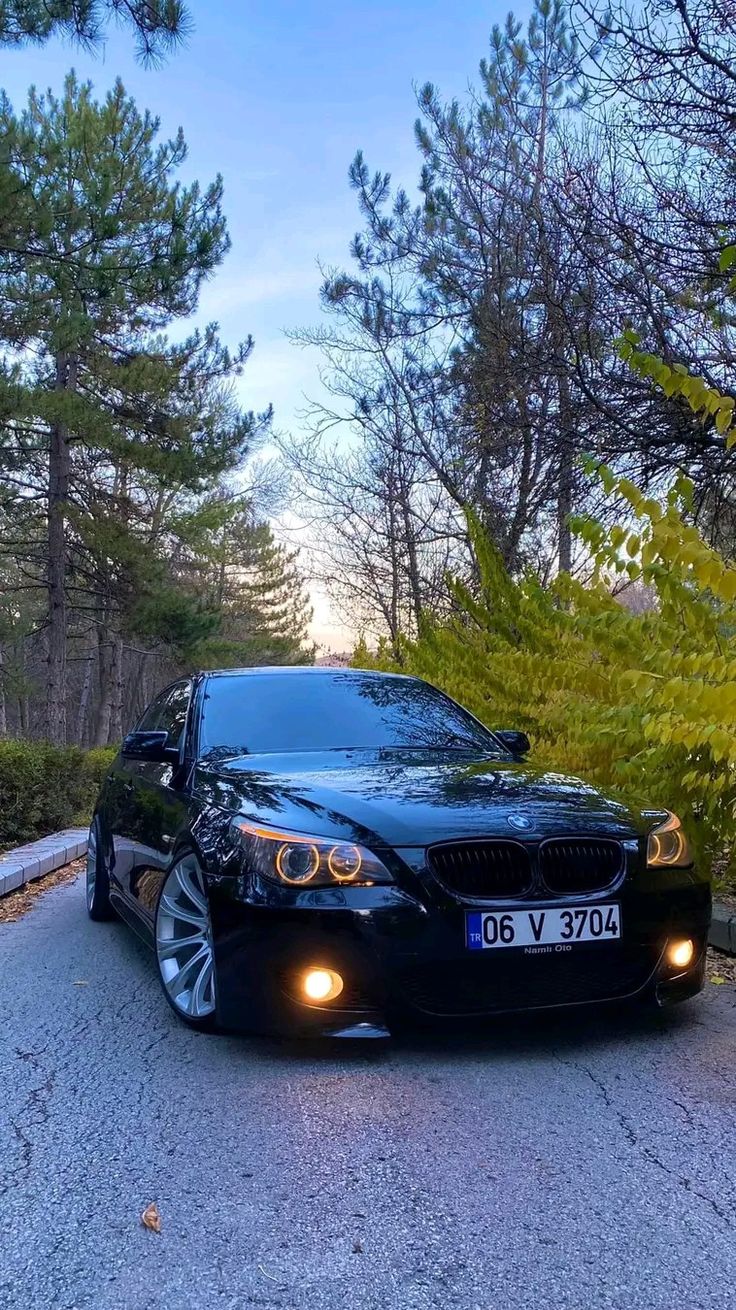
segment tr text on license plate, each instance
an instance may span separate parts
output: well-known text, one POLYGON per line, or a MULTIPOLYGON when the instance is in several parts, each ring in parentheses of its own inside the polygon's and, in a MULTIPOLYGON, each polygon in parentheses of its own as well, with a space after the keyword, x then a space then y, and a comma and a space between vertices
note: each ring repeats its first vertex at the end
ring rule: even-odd
POLYGON ((467 948, 475 950, 510 947, 568 947, 580 942, 612 941, 621 938, 620 909, 618 903, 590 906, 582 905, 560 908, 533 908, 512 911, 472 912, 466 914, 466 936, 467 948))

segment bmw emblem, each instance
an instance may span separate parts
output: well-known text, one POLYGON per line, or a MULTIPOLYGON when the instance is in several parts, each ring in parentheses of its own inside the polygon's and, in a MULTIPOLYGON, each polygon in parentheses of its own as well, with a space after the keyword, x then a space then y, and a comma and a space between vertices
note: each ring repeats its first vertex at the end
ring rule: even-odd
POLYGON ((532 820, 525 816, 516 814, 507 815, 507 821, 511 827, 519 831, 529 831, 533 826, 532 820))

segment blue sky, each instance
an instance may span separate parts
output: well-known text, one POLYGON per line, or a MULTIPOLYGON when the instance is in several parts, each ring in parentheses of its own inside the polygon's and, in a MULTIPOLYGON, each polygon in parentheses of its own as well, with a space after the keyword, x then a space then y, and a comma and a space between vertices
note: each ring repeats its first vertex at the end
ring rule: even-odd
MULTIPOLYGON (((306 396, 319 394, 316 353, 302 351, 284 339, 284 329, 316 324, 320 317, 318 260, 327 265, 346 263, 349 240, 358 225, 355 199, 347 183, 347 168, 358 146, 364 150, 369 166, 387 171, 410 188, 419 173, 412 129, 416 113, 413 85, 433 80, 447 96, 463 94, 486 50, 491 26, 504 20, 508 6, 494 3, 403 0, 393 5, 307 0, 244 3, 240 0, 189 0, 195 27, 186 45, 161 68, 147 71, 135 62, 131 35, 113 29, 104 51, 94 58, 57 40, 40 49, 2 52, 0 83, 18 108, 30 86, 58 88, 71 65, 102 94, 118 74, 138 102, 159 116, 165 134, 182 126, 190 149, 187 172, 204 182, 220 171, 225 179, 225 206, 234 248, 201 300, 201 318, 217 320, 228 343, 252 333, 257 346, 241 382, 244 403, 259 410, 272 401, 279 429, 295 427, 306 396)), ((332 630, 324 598, 317 598, 316 637, 340 645, 341 632, 332 630)))

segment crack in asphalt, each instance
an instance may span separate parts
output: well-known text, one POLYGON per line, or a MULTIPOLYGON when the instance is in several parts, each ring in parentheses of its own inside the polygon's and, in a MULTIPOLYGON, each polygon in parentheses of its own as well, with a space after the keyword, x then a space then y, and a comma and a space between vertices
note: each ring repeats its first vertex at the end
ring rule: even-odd
MULTIPOLYGON (((25 1100, 15 1115, 9 1115, 9 1124, 19 1148, 20 1161, 18 1165, 4 1170, 0 1177, 0 1195, 4 1195, 12 1186, 17 1185, 24 1175, 31 1167, 35 1142, 32 1131, 46 1126, 50 1117, 49 1103, 54 1090, 56 1075, 51 1069, 37 1087, 31 1088, 25 1100)), ((30 1065, 35 1075, 44 1072, 37 1052, 16 1047, 14 1052, 18 1060, 30 1065)))
MULTIPOLYGON (((590 1067, 578 1061, 560 1060, 560 1062, 578 1070, 587 1076, 599 1093, 606 1108, 612 1111, 629 1145, 639 1150, 643 1157, 660 1169, 691 1195, 706 1204, 727 1227, 732 1227, 732 1217, 709 1195, 696 1188, 688 1177, 678 1173, 664 1162, 653 1148, 642 1142, 640 1136, 633 1127, 628 1116, 616 1108, 610 1091, 604 1080, 594 1073, 590 1067)), ((685 1111, 687 1121, 691 1127, 696 1127, 689 1109, 680 1102, 672 1099, 672 1103, 685 1111)))
POLYGON ((612 1096, 605 1082, 592 1071, 589 1066, 576 1061, 563 1062, 585 1074, 591 1081, 599 1092, 606 1108, 611 1110, 616 1118, 621 1129, 629 1144, 633 1147, 639 1145, 639 1138, 628 1116, 615 1107, 612 1096))
POLYGON ((88 923, 80 889, 70 884, 51 892, 27 918, 0 932, 3 999, 0 1157, 6 1166, 0 1263, 0 1310, 158 1310, 162 1305, 191 1310, 479 1310, 558 1306, 567 1310, 730 1310, 736 1255, 733 1236, 736 1068, 732 1059, 733 1009, 721 989, 672 1016, 618 1022, 569 1017, 486 1027, 476 1035, 411 1035, 370 1054, 341 1043, 327 1048, 192 1033, 177 1023, 160 991, 152 961, 123 926, 88 923), (139 1214, 154 1199, 163 1218, 160 1235, 145 1231, 139 1214))

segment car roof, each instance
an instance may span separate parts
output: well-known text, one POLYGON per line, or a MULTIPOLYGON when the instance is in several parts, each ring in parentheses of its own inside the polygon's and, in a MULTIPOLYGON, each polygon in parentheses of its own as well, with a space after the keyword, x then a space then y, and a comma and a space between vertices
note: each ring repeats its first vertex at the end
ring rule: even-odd
POLYGON ((323 676, 344 677, 359 673, 378 678, 395 679, 406 678, 412 676, 378 670, 367 670, 341 666, 287 665, 277 665, 273 666, 260 666, 203 670, 200 676, 207 677, 243 677, 269 675, 305 675, 315 677, 323 676))

